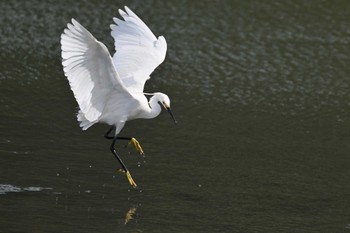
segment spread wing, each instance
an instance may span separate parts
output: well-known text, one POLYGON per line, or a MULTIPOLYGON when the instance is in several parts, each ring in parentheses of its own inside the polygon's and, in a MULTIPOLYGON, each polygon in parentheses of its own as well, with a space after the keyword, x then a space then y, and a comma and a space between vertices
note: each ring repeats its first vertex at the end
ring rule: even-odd
POLYGON ((164 61, 167 48, 166 39, 162 36, 156 37, 141 19, 127 7, 125 7, 125 11, 119 10, 120 15, 122 16, 124 20, 113 18, 115 24, 111 24, 111 34, 115 41, 115 46, 116 52, 113 57, 113 62, 124 85, 131 93, 138 92, 138 93, 143 92, 144 84, 151 77, 149 77, 156 67, 164 61))
POLYGON ((66 28, 61 36, 62 64, 64 68, 64 72, 69 81, 71 89, 85 118, 91 122, 98 120, 102 113, 111 92, 123 93, 126 95, 130 95, 123 85, 116 71, 111 57, 105 45, 98 41, 80 24, 76 20, 72 19, 72 24, 68 23, 66 28))

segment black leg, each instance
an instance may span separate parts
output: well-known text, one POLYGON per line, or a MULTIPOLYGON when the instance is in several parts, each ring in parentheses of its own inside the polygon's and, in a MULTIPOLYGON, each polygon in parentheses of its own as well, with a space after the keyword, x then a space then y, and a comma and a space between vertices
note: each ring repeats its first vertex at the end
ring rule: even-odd
POLYGON ((126 166, 116 152, 114 146, 115 148, 116 139, 117 141, 118 137, 115 137, 113 140, 112 145, 111 143, 110 149, 113 154, 117 160, 118 160, 122 167, 124 171, 124 173, 125 173, 130 184, 135 188, 137 187, 137 186, 133 179, 132 178, 132 177, 126 166))
POLYGON ((113 126, 105 133, 104 137, 107 139, 114 139, 114 137, 109 135, 111 132, 111 131, 115 130, 115 128, 117 127, 113 126))
MULTIPOLYGON (((130 137, 121 137, 117 136, 118 141, 119 140, 123 140, 130 141, 133 139, 130 137)), ((125 147, 126 148, 130 143, 128 144, 126 144, 125 147)))
POLYGON ((119 162, 121 165, 124 171, 127 172, 128 170, 126 166, 122 161, 120 157, 118 155, 115 150, 115 145, 116 141, 118 138, 119 137, 115 137, 113 140, 112 145, 111 143, 110 149, 113 154, 119 162))
MULTIPOLYGON (((115 137, 109 135, 114 129, 115 131, 115 126, 112 126, 104 135, 105 138, 108 139, 115 139, 115 137)), ((133 139, 130 137, 121 137, 117 136, 117 139, 123 140, 127 140, 129 141, 133 139)))
POLYGON ((141 153, 143 154, 142 148, 140 146, 138 142, 134 139, 129 137, 125 137, 111 136, 110 135, 111 132, 117 128, 114 126, 113 126, 105 133, 104 137, 107 139, 113 139, 110 149, 113 154, 123 168, 123 172, 125 173, 130 184, 135 188, 138 187, 132 178, 132 177, 126 166, 121 159, 117 153, 115 149, 115 144, 118 139, 122 140, 126 140, 130 141, 134 144, 136 149, 141 153))

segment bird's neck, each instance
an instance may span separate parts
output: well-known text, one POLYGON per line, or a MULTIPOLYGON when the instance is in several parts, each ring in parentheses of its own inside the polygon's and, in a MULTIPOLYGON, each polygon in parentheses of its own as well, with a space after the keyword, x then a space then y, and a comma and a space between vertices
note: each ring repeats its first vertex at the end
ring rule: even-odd
POLYGON ((148 113, 147 111, 146 118, 150 118, 149 119, 157 117, 160 113, 161 111, 161 107, 159 103, 158 102, 158 97, 157 99, 154 95, 150 100, 149 102, 150 110, 148 113))

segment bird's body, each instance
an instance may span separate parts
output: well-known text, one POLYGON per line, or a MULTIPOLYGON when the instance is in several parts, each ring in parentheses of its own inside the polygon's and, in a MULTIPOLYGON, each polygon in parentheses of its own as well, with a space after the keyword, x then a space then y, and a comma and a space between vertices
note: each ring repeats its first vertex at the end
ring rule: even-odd
MULTIPOLYGON (((103 123, 110 125, 115 125, 116 129, 115 134, 119 134, 125 123, 125 122, 136 119, 150 119, 155 117, 159 115, 161 111, 161 108, 158 102, 166 98, 165 94, 159 93, 154 93, 149 102, 143 93, 133 96, 133 98, 125 98, 125 96, 121 96, 116 93, 112 93, 112 97, 106 102, 106 105, 99 118, 98 122, 103 123), (124 111, 129 113, 128 115, 124 114, 124 111), (123 108, 123 112, 119 111, 123 108), (162 98, 159 97, 162 96, 162 98)), ((88 128, 93 124, 97 122, 89 122, 83 115, 80 111, 78 117, 84 120, 77 119, 81 122, 81 126, 86 124, 88 128)), ((87 128, 82 127, 86 130, 87 128)))
POLYGON ((91 33, 75 20, 69 23, 61 36, 62 64, 71 88, 80 108, 77 118, 84 131, 96 123, 105 123, 112 126, 105 136, 109 139, 113 139, 111 150, 121 164, 132 185, 136 186, 129 172, 115 151, 114 146, 117 139, 130 139, 140 153, 144 153, 135 138, 123 138, 118 136, 127 121, 140 118, 150 119, 159 115, 162 105, 167 109, 176 122, 170 110, 170 101, 167 95, 159 92, 151 94, 150 102, 142 91, 146 82, 155 68, 164 61, 167 47, 164 36, 156 38, 143 21, 136 16, 129 8, 125 7, 125 11, 118 10, 124 20, 113 18, 115 24, 111 24, 111 34, 115 41, 116 52, 112 58, 106 46, 94 38, 91 33), (114 128, 115 132, 113 137, 108 135, 114 128))

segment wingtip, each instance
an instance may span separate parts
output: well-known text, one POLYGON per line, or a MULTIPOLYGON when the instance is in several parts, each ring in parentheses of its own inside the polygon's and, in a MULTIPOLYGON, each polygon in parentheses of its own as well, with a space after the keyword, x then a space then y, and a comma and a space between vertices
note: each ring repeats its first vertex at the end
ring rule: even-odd
POLYGON ((73 18, 72 19, 72 24, 75 26, 82 27, 82 26, 78 21, 73 18))
POLYGON ((124 17, 123 15, 126 15, 126 11, 125 13, 122 9, 119 9, 118 11, 121 16, 124 17))
POLYGON ((71 19, 71 23, 66 24, 68 25, 68 29, 71 30, 72 30, 72 26, 75 30, 79 31, 83 31, 86 30, 78 21, 73 18, 71 19))
POLYGON ((135 14, 129 7, 125 6, 124 6, 126 13, 130 16, 134 16, 135 14))
POLYGON ((137 17, 135 13, 127 6, 124 6, 124 11, 123 9, 119 9, 118 11, 121 16, 125 19, 125 17, 129 16, 133 17, 137 17))
POLYGON ((71 23, 70 21, 67 25, 69 29, 70 27, 68 26, 72 26, 76 28, 80 26, 80 23, 76 20, 73 18, 71 18, 71 23))

